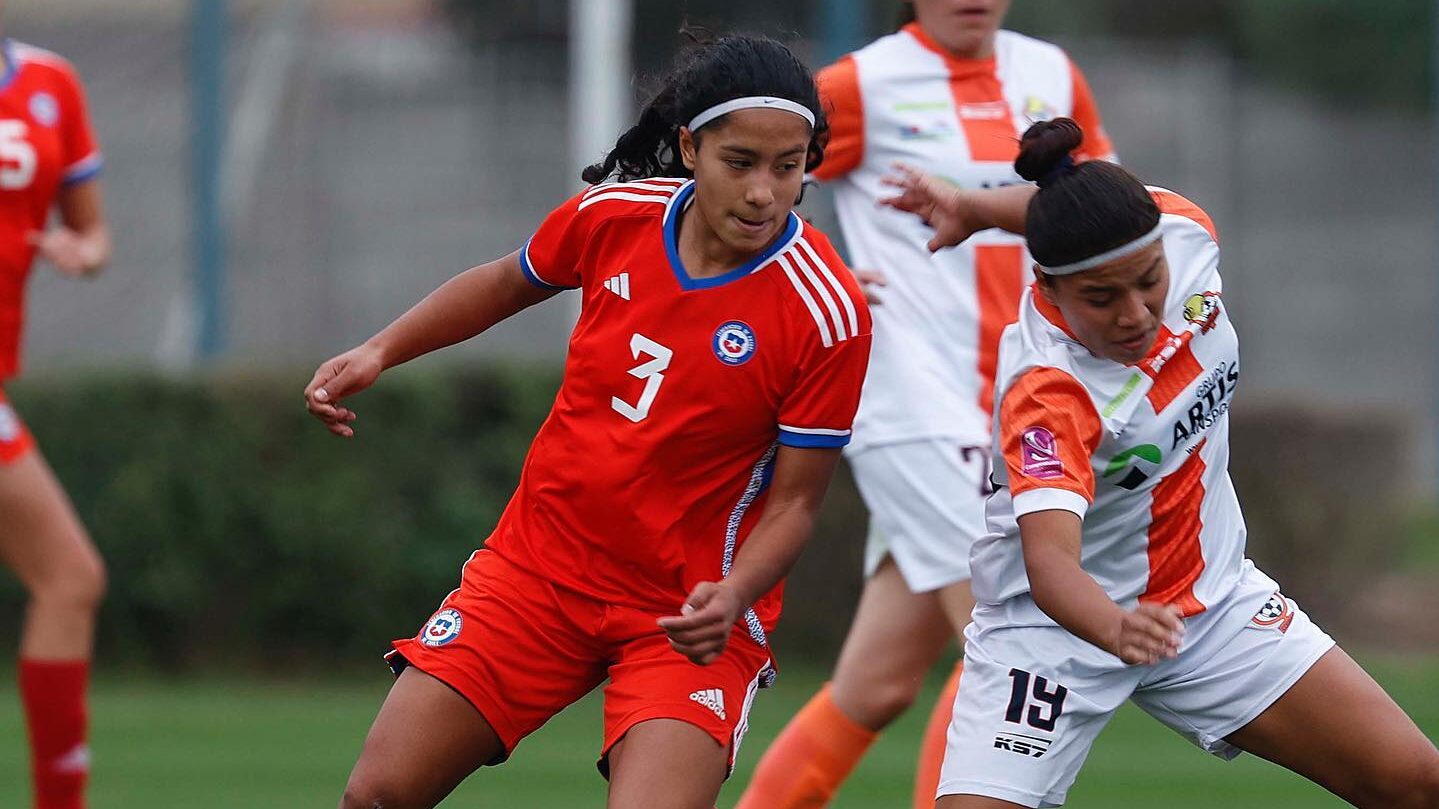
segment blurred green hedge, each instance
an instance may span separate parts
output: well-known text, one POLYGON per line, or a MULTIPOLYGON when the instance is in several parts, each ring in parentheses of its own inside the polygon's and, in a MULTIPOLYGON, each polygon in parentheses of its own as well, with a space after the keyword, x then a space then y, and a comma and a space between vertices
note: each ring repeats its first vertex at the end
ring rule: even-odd
MULTIPOLYGON (((100 626, 100 655, 105 664, 155 669, 319 667, 337 661, 374 661, 390 639, 412 634, 458 580, 460 566, 490 530, 514 488, 524 455, 558 388, 558 367, 431 367, 395 371, 353 403, 360 415, 354 441, 333 438, 305 413, 300 392, 308 374, 236 376, 183 380, 144 375, 25 382, 9 390, 108 561, 111 583, 100 626)), ((1233 474, 1250 524, 1250 554, 1317 618, 1340 631, 1351 614, 1369 642, 1384 643, 1362 612, 1364 586, 1392 568, 1405 550, 1393 493, 1404 488, 1406 432, 1387 416, 1304 411, 1292 403, 1251 402, 1235 410, 1233 474)), ((794 572, 776 644, 781 659, 830 660, 841 642, 858 596, 866 515, 847 473, 839 473, 809 548, 794 572)), ((12 648, 24 595, 11 578, 0 575, 0 643, 12 648)), ((1384 621, 1402 635, 1402 621, 1384 621)))
MULTIPOLYGON (((460 374, 397 372, 354 401, 360 416, 354 441, 333 438, 305 413, 300 392, 308 374, 187 381, 122 376, 14 386, 10 393, 108 561, 110 580, 100 640, 101 654, 109 662, 170 667, 239 661, 262 664, 378 654, 387 639, 410 634, 458 580, 460 566, 494 523, 513 489, 529 440, 547 411, 558 383, 557 369, 486 368, 460 374)), ((22 592, 8 579, 0 596, 2 614, 18 617, 22 592)), ((14 634, 18 620, 2 628, 14 634)))

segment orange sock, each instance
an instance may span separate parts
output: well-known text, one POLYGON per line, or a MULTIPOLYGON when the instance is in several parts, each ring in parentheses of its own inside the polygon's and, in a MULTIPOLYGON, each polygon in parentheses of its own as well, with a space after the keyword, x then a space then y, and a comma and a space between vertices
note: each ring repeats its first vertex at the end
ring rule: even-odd
POLYGON ((828 682, 789 723, 764 754, 751 781, 734 809, 815 809, 826 806, 878 734, 855 722, 840 711, 831 698, 828 682))
POLYGON ((923 737, 916 773, 913 802, 914 809, 933 809, 947 743, 947 733, 952 717, 953 707, 963 668, 962 659, 955 667, 936 701, 923 737))

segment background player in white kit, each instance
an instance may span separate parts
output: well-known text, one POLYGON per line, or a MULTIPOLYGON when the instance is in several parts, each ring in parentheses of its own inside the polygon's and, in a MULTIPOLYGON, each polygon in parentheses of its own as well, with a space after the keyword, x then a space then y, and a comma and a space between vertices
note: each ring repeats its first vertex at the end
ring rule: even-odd
POLYGON ((990 532, 975 545, 972 560, 976 607, 940 785, 939 809, 1061 806, 1097 734, 1126 698, 1212 754, 1229 759, 1245 750, 1287 767, 1361 807, 1439 807, 1439 752, 1397 705, 1244 555, 1245 526, 1228 473, 1228 410, 1239 376, 1238 342, 1222 299, 1217 238, 1207 215, 1171 191, 1145 188, 1122 168, 1101 162, 1075 166, 1068 155, 1083 139, 1076 123, 1060 118, 1027 131, 1016 169, 1040 187, 962 193, 913 171, 896 181, 905 191, 890 204, 919 215, 936 228, 935 248, 956 243, 978 228, 998 226, 1025 233, 1040 276, 1001 342, 996 421, 997 491, 986 507, 990 532))
MULTIPOLYGON (((999 334, 1016 316, 1029 268, 1022 237, 995 229, 937 257, 925 248, 930 235, 914 218, 875 206, 887 192, 880 181, 896 159, 916 164, 968 189, 1023 183, 1013 169, 1020 133, 1035 120, 1069 114, 1095 133, 1081 157, 1112 158, 1086 81, 1061 48, 1000 28, 1009 0, 914 0, 910 22, 821 71, 818 78, 832 127, 826 161, 814 174, 834 188, 836 206, 852 262, 862 279, 884 279, 877 301, 872 356, 848 459, 870 515, 863 595, 832 678, 769 747, 739 805, 740 809, 796 809, 826 804, 880 731, 907 709, 951 638, 959 637, 972 609, 968 560, 970 544, 983 533, 983 500, 988 488, 990 413, 999 334)), ((931 806, 958 670, 935 705, 916 775, 915 806, 931 806)))

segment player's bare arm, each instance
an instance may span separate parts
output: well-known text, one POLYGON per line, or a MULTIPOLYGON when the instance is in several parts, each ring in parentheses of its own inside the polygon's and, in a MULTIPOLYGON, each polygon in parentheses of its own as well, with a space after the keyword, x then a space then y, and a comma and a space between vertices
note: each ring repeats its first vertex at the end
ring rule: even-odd
POLYGON ((660 619, 658 624, 667 631, 672 647, 699 665, 709 664, 723 652, 731 630, 747 608, 772 589, 787 575, 808 539, 840 455, 839 448, 801 448, 782 445, 777 450, 774 474, 764 515, 737 554, 731 574, 722 581, 700 583, 688 595, 679 615, 660 619))
POLYGON ((445 283, 365 343, 321 364, 304 390, 307 407, 334 435, 352 437, 355 413, 342 405, 344 398, 369 388, 383 371, 427 353, 467 340, 518 312, 556 294, 557 290, 539 288, 525 280, 517 251, 495 261, 466 270, 445 283))
POLYGON ((111 236, 104 212, 100 180, 92 179, 62 187, 57 199, 61 225, 44 231, 35 231, 28 235, 29 241, 37 247, 39 256, 50 263, 62 274, 74 277, 85 277, 97 274, 110 259, 112 248, 111 236))
POLYGON ((893 173, 882 179, 883 184, 899 189, 896 195, 880 199, 879 204, 918 216, 936 232, 926 247, 932 252, 957 245, 981 230, 997 228, 1022 235, 1029 201, 1037 189, 1027 184, 987 189, 966 190, 903 163, 896 163, 893 173))
POLYGON ((1177 608, 1143 602, 1133 610, 1125 610, 1113 601, 1080 564, 1082 519, 1071 511, 1046 510, 1023 515, 1018 518, 1026 570, 1030 580, 1032 596, 1037 606, 1068 631, 1132 664, 1150 664, 1176 656, 1184 629, 1177 608))

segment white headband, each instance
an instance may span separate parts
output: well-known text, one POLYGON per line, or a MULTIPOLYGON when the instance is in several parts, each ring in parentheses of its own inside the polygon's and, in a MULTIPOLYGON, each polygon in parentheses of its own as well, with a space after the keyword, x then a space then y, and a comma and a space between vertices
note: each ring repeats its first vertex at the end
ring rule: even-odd
POLYGON ((1160 239, 1161 235, 1161 225, 1156 225, 1152 230, 1132 241, 1110 250, 1080 261, 1056 266, 1048 266, 1035 262, 1043 272, 1049 275, 1068 275, 1092 269, 1106 263, 1135 253, 1160 239))
POLYGON ((751 96, 733 99, 713 106, 699 113, 690 120, 687 127, 692 133, 708 123, 721 116, 737 110, 753 108, 765 108, 783 110, 803 117, 812 128, 815 124, 815 116, 808 108, 791 100, 769 96, 751 96))

